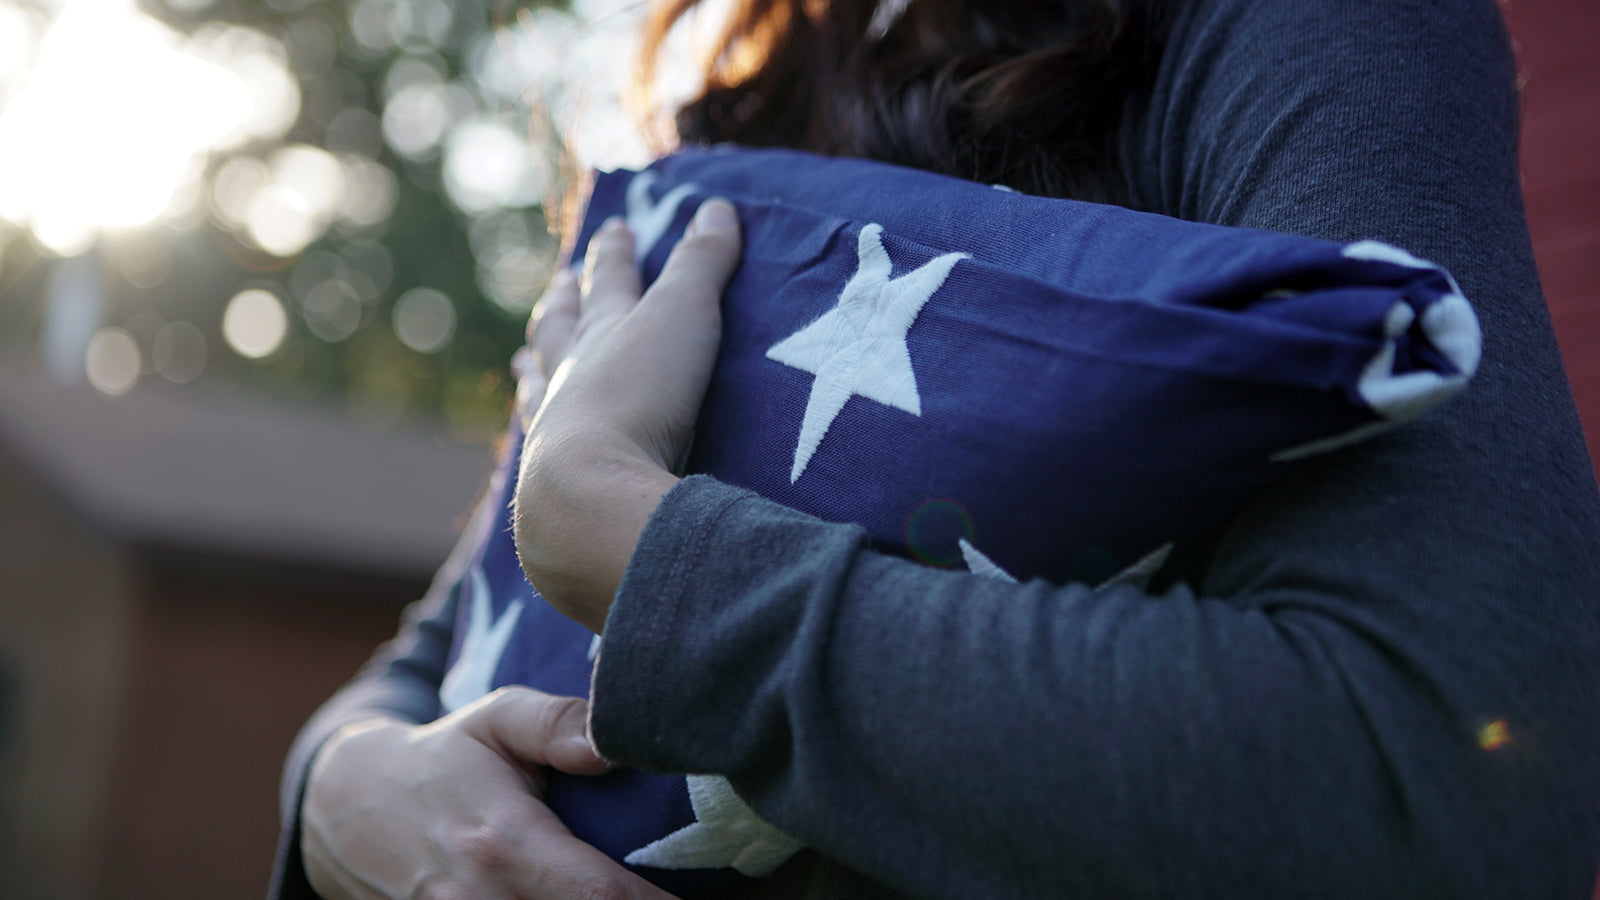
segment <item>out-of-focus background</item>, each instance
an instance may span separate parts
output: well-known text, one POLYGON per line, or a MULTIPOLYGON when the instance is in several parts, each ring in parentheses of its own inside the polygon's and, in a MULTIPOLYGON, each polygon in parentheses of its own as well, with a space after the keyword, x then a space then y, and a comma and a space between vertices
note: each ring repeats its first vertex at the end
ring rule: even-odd
POLYGON ((633 165, 650 157, 617 103, 642 4, 628 0, 0 0, 0 898, 242 898, 263 893, 275 835, 277 770, 297 725, 394 627, 400 606, 421 595, 481 488, 510 399, 507 363, 558 253, 546 221, 577 166, 633 165))
MULTIPOLYGON (((616 107, 642 2, 623 0, 0 0, 0 897, 33 899, 250 897, 263 892, 276 832, 277 768, 298 725, 392 631, 400 606, 421 594, 478 492, 510 398, 505 364, 557 255, 547 222, 574 172, 561 153, 568 144, 578 167, 638 164, 651 155, 616 107)), ((1505 4, 1525 78, 1524 177, 1538 258, 1578 402, 1593 435, 1600 427, 1600 9, 1592 0, 1512 0, 1505 4)))

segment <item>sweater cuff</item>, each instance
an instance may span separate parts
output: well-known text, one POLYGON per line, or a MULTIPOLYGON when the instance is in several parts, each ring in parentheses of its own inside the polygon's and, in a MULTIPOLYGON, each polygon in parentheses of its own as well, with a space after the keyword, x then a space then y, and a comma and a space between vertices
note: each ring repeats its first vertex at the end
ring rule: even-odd
POLYGON ((685 595, 712 532, 731 507, 758 496, 703 475, 686 477, 665 494, 643 531, 628 564, 607 619, 591 690, 590 731, 599 751, 609 760, 645 768, 659 762, 665 748, 659 738, 670 732, 673 716, 657 698, 692 689, 689 684, 675 684, 671 636, 679 630, 685 595))

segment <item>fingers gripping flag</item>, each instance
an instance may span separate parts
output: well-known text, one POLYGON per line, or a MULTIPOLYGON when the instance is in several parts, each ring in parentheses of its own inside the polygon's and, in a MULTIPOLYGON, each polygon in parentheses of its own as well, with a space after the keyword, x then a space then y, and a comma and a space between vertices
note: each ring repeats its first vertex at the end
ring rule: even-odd
MULTIPOLYGON (((735 203, 745 233, 744 258, 724 296, 723 342, 696 431, 689 467, 828 520, 859 522, 884 551, 994 577, 1097 583, 1131 578, 1159 564, 1163 547, 1215 526, 1297 459, 1351 444, 1416 416, 1460 390, 1476 368, 1482 341, 1472 309, 1446 271, 1372 240, 1342 245, 1293 236, 1203 225, 1106 206, 1033 197, 883 164, 782 151, 717 148, 670 156, 644 171, 599 174, 575 248, 579 257, 602 220, 627 216, 644 282, 652 281, 701 200, 720 195, 735 203)), ((551 774, 548 801, 574 833, 666 887, 689 896, 718 896, 777 868, 800 844, 754 815, 721 779, 621 772, 593 779, 551 774)), ((539 601, 521 575, 507 522, 483 535, 471 572, 457 585, 460 622, 441 699, 452 709, 500 684, 526 684, 557 693, 588 693, 592 636, 539 601)), ((502 509, 509 508, 518 433, 496 478, 502 509)))

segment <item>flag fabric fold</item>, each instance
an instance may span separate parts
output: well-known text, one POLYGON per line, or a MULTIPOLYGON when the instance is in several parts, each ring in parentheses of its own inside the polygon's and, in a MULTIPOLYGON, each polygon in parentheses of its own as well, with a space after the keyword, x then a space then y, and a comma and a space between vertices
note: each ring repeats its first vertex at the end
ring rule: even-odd
MULTIPOLYGON (((745 235, 742 262, 723 298, 723 343, 697 426, 688 466, 824 519, 860 523, 879 548, 928 563, 1018 578, 1098 584, 1165 545, 1213 529, 1299 458, 1345 446, 1413 418, 1462 389, 1477 366, 1482 341, 1473 311, 1448 272, 1373 240, 1349 244, 1199 224, 1108 206, 1036 197, 879 163, 786 151, 722 147, 682 152, 641 171, 598 174, 573 254, 579 258, 599 223, 616 214, 628 218, 644 283, 654 279, 700 201, 716 195, 734 202, 745 235)), ((639 871, 671 890, 712 897, 778 864, 794 848, 718 786, 700 784, 692 798, 684 778, 620 772, 598 779, 551 776, 549 801, 575 833, 620 860, 653 845, 639 871), (690 862, 672 867, 676 846, 690 862)), ((526 684, 559 693, 586 694, 591 667, 590 635, 539 601, 516 564, 508 523, 489 535, 461 592, 446 706, 456 706, 499 684, 526 684)), ((511 452, 497 485, 509 503, 516 453, 511 452)))

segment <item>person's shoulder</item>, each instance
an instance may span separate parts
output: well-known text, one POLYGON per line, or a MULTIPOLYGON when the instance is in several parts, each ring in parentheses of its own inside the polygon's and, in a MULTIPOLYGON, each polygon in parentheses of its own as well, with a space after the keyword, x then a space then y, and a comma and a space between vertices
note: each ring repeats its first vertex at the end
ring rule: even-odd
POLYGON ((1506 175, 1515 175, 1516 117, 1515 71, 1503 20, 1494 0, 1330 0, 1309 4, 1291 0, 1180 0, 1170 9, 1165 45, 1144 104, 1126 124, 1122 157, 1138 206, 1183 218, 1309 234, 1336 240, 1381 239, 1425 256, 1433 251, 1421 230, 1439 227, 1411 218, 1427 202, 1482 204, 1487 182, 1494 182, 1497 198, 1506 175))

